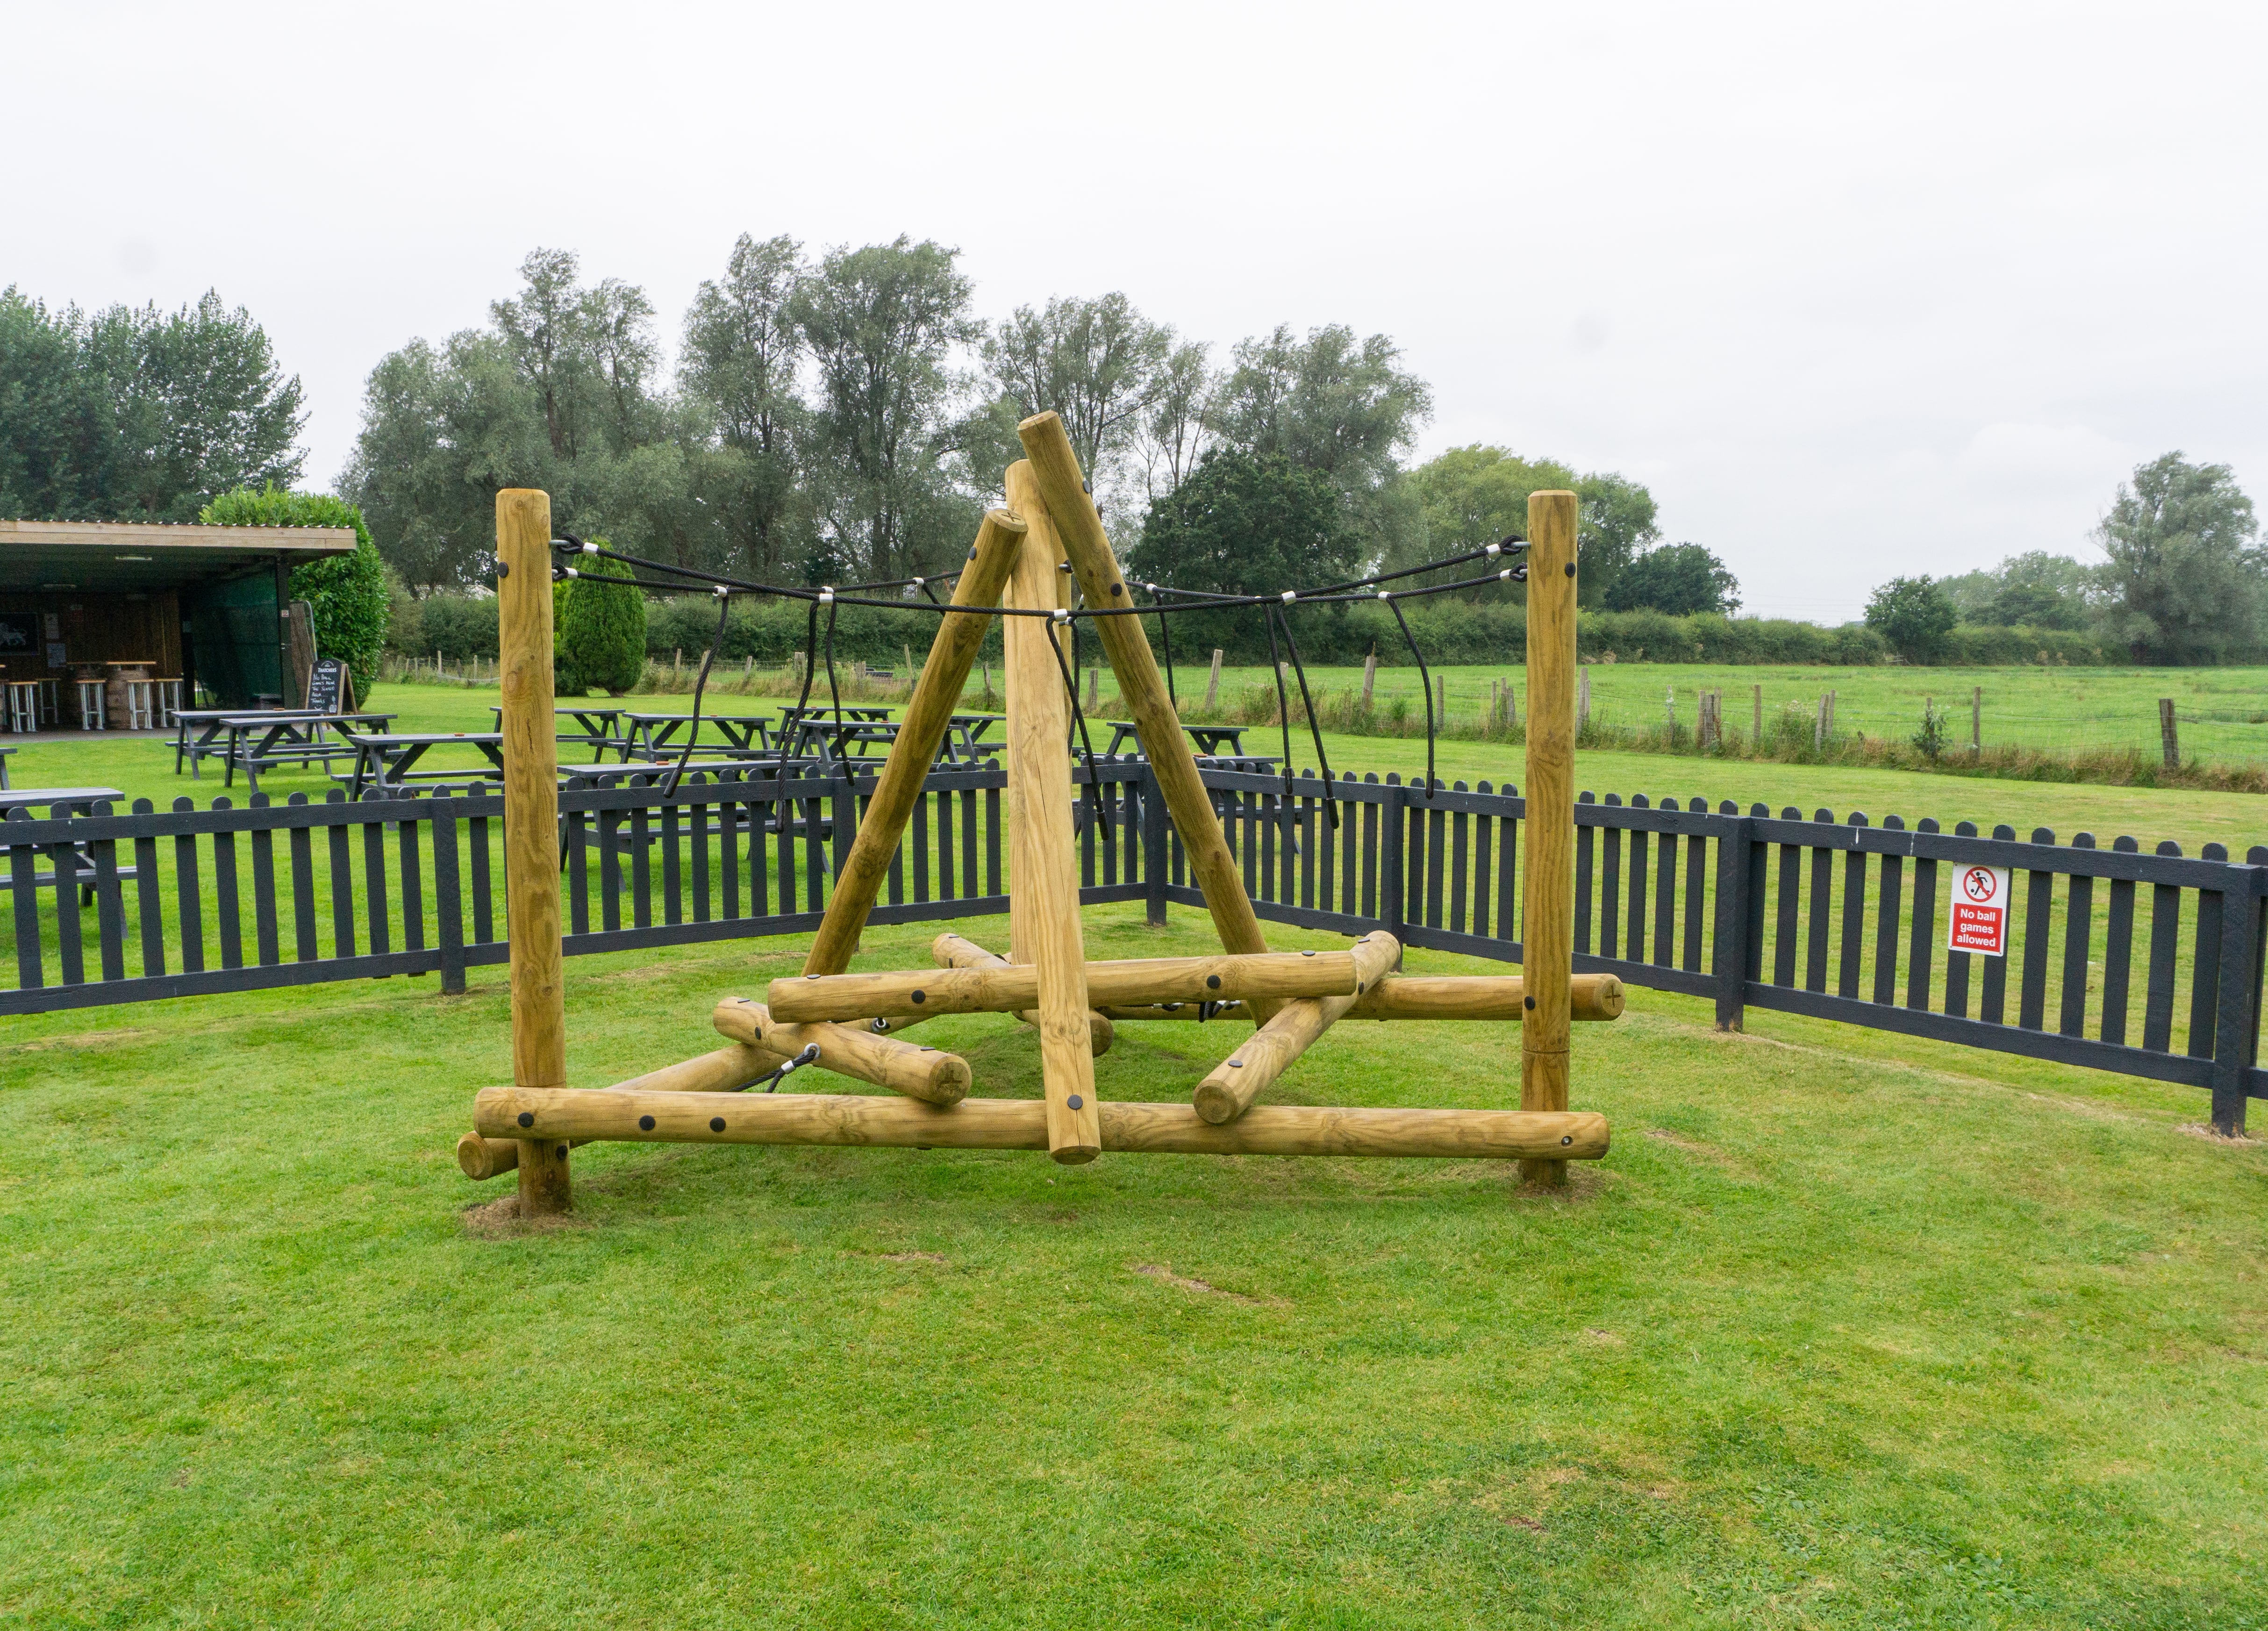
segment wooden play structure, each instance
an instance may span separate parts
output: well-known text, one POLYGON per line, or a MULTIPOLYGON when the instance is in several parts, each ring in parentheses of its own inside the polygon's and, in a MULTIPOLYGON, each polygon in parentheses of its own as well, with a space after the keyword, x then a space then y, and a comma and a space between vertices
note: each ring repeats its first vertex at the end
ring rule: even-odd
POLYGON ((475 1179, 517 1170, 523 1217, 569 1209, 571 1148, 587 1140, 1042 1150, 1066 1164, 1118 1152, 1515 1158, 1529 1183, 1563 1186, 1568 1162, 1603 1157, 1609 1139, 1603 1116, 1568 1109, 1571 1020, 1617 1018, 1623 990, 1615 976, 1572 971, 1576 496, 1551 491, 1530 498, 1528 555, 1529 711, 1521 976, 1416 977, 1397 973, 1403 948, 1381 929, 1332 951, 1270 951, 1138 616, 1089 613, 1134 604, 1061 422, 1049 412, 1019 427, 1027 457, 1006 472, 1006 508, 985 514, 799 976, 773 981, 762 1001, 729 998, 712 1015, 726 1047, 601 1091, 565 1084, 551 658, 551 525, 546 494, 514 489, 497 500, 514 1084, 482 1091, 459 1160, 475 1179), (1074 582, 1116 679, 1224 951, 1206 957, 1089 961, 1083 949, 1074 840, 1074 781, 1064 659, 1074 582), (938 937, 932 969, 852 973, 848 967, 997 606, 1005 615, 1011 911, 1005 958, 951 933, 938 937), (1262 1103, 1271 1086, 1341 1019, 1514 1019, 1522 1026, 1519 1110, 1294 1106, 1262 1103), (1235 1002, 1257 1026, 1179 1104, 1110 1102, 1098 1097, 1095 1062, 1120 1023, 1191 1017, 1197 1005, 1235 1002), (1044 1091, 1039 1101, 973 1097, 970 1066, 959 1056, 904 1039, 906 1028, 934 1015, 1011 1014, 1036 1034, 1044 1091), (807 1065, 887 1090, 878 1095, 769 1091, 727 1097, 778 1072, 807 1065))

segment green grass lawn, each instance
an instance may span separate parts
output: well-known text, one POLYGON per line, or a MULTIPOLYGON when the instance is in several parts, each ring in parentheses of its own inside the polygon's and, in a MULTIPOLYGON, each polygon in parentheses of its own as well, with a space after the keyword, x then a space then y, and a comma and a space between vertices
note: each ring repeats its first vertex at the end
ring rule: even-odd
MULTIPOLYGON (((1561 1200, 1525 1196, 1492 1164, 1116 1157, 1071 1170, 1023 1154, 597 1146, 577 1154, 578 1217, 534 1235, 499 1217, 450 1158, 475 1090, 509 1073, 503 971, 478 969, 460 998, 409 980, 8 1021, 0 1051, 0 1623, 191 1626, 2268 1626, 2267 1155, 2197 1135, 2198 1094, 1772 1015, 1722 1037, 1696 1002, 1638 991, 1623 1024, 1580 1029, 1575 1099, 1612 1119, 1615 1148, 1561 1200)), ((593 1087, 710 1047, 709 1006, 796 966, 800 939, 576 959, 567 968, 571 1081, 593 1087)), ((1496 1106, 1516 1097, 1517 1042, 1508 1027, 1347 1025, 1331 1033, 1281 1085, 1285 1101, 1496 1106)), ((1241 1032, 1129 1024, 1097 1076, 1112 1097, 1181 1098, 1241 1032)), ((1035 1049, 1007 1021, 967 1016, 924 1030, 970 1058, 983 1093, 1035 1095, 1035 1049)), ((1201 950, 1202 915, 1177 908, 1163 931, 1115 907, 1087 913, 1093 955, 1201 950)), ((861 967, 923 963, 927 929, 871 930, 861 967)), ((1481 967, 1418 951, 1413 969, 1481 967)))

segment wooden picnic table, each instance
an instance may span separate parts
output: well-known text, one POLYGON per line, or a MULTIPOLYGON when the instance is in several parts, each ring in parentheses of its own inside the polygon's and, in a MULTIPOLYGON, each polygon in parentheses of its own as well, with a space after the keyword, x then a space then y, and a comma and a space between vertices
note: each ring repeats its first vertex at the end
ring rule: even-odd
MULTIPOLYGON (((1183 723, 1182 729, 1192 738, 1200 757, 1243 760, 1266 757, 1245 753, 1242 744, 1246 725, 1197 724, 1183 723)), ((1138 730, 1134 721, 1106 721, 1114 732, 1106 753, 1116 757, 1128 740, 1132 739, 1139 751, 1138 730)))
POLYGON ((1005 714, 954 714, 948 718, 951 733, 943 741, 939 760, 960 760, 974 765, 981 762, 1005 750, 1005 743, 983 740, 993 724, 1005 721, 1005 714))
MULTIPOLYGON (((683 748, 677 739, 681 731, 689 731, 696 716, 690 714, 627 713, 630 746, 625 749, 625 760, 634 752, 652 760, 672 758, 683 748)), ((723 750, 746 756, 763 753, 773 746, 770 735, 770 715, 719 715, 704 711, 697 716, 704 731, 712 725, 724 738, 723 750)))
MULTIPOLYGON (((593 763, 600 762, 611 750, 625 760, 630 756, 630 741, 620 723, 630 710, 619 707, 581 704, 555 706, 555 717, 573 719, 581 728, 578 731, 557 731, 555 739, 559 745, 590 746, 593 751, 593 763)), ((491 704, 489 710, 497 717, 500 731, 503 708, 491 704)))
MULTIPOLYGON (((74 816, 92 816, 98 803, 123 801, 125 796, 120 789, 104 787, 63 788, 11 790, 0 792, 0 819, 15 810, 36 810, 63 805, 74 816)), ((96 870, 91 855, 83 844, 72 851, 71 878, 82 884, 82 904, 92 898, 93 885, 86 880, 96 870)), ((12 893, 18 886, 13 863, 0 869, 0 886, 12 893)), ((58 873, 33 874, 29 884, 34 888, 54 885, 59 881, 58 873)), ((137 868, 129 865, 119 868, 116 875, 122 879, 138 876, 137 868)))
POLYGON ((502 732, 427 732, 348 734, 357 751, 356 769, 348 777, 350 799, 357 799, 370 787, 396 789, 416 782, 501 781, 503 775, 502 732), (432 747, 463 744, 479 748, 493 768, 467 771, 417 771, 413 768, 432 747))
POLYGON ((261 710, 227 714, 218 723, 226 738, 225 785, 231 785, 237 768, 245 769, 251 790, 257 791, 257 776, 261 771, 286 765, 328 764, 331 760, 352 755, 351 733, 342 727, 340 742, 324 738, 327 727, 372 724, 381 729, 398 716, 389 713, 317 714, 300 710, 261 710))

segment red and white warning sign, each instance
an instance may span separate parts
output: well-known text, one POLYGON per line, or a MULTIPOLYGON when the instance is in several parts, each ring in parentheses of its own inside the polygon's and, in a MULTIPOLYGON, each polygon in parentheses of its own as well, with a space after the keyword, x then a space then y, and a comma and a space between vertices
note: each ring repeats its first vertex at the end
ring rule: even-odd
POLYGON ((1948 949, 2000 958, 2006 956, 2012 875, 2008 868, 1962 864, 1954 868, 1954 883, 1948 949))

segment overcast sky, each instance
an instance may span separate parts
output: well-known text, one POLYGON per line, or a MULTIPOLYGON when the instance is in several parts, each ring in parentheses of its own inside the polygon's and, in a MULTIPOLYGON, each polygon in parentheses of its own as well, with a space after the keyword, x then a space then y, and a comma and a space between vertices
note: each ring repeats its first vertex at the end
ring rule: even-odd
POLYGON ((365 374, 388 349, 482 322, 531 246, 576 249, 586 274, 643 283, 673 341, 684 305, 741 233, 792 233, 814 249, 911 234, 959 246, 986 317, 1056 295, 1123 290, 1148 314, 1219 347, 1283 321, 1389 333, 1437 395, 1420 453, 1479 440, 1642 479, 1658 497, 1666 538, 1706 543, 1740 575, 1749 611, 1839 621, 1899 571, 1956 572, 2028 548, 2074 552, 2131 467, 2169 449, 2228 464, 2268 504, 2268 168, 2258 91, 2268 26, 2258 5, 1660 6, 1100 4, 630 5, 136 6, 5 3, 11 161, 0 280, 54 303, 187 302, 210 287, 255 313, 308 392, 309 481, 329 482, 352 444, 365 374))

